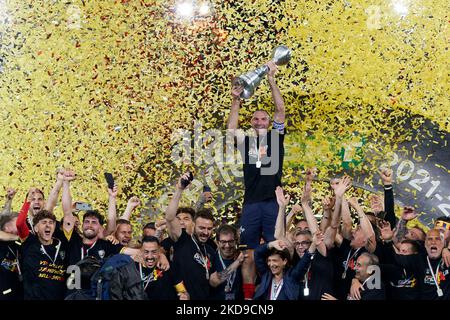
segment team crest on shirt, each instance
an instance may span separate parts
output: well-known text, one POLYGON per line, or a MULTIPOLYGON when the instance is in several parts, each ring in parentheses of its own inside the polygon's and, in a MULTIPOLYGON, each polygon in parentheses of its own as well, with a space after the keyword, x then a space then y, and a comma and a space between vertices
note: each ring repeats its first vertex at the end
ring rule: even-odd
POLYGON ((98 250, 98 254, 101 259, 103 259, 105 256, 105 251, 103 250, 98 250))
POLYGON ((61 259, 64 260, 65 256, 65 251, 60 251, 59 256, 60 254, 61 259))
MULTIPOLYGON (((198 263, 203 267, 204 267, 204 263, 203 256, 199 253, 197 252, 194 256, 194 260, 198 263)), ((211 265, 210 261, 208 257, 206 257, 206 261, 207 269, 209 270, 211 266, 211 265)))
MULTIPOLYGON (((268 145, 262 145, 264 146, 260 146, 259 150, 259 154, 260 158, 262 158, 267 155, 268 145)), ((257 154, 258 151, 256 149, 252 148, 248 151, 248 153, 249 157, 256 158, 258 157, 257 154)))
MULTIPOLYGON (((355 260, 352 258, 351 258, 348 263, 348 269, 353 270, 355 269, 355 260)), ((345 269, 346 265, 346 261, 343 261, 343 266, 345 269)))
POLYGON ((7 270, 13 272, 17 272, 17 261, 12 259, 8 259, 6 258, 2 260, 0 264, 0 267, 2 267, 7 270))
MULTIPOLYGON (((446 279, 449 274, 449 270, 447 269, 445 270, 439 270, 439 271, 437 275, 437 280, 439 286, 441 282, 446 280, 446 279)), ((429 269, 430 268, 427 268, 424 279, 424 283, 427 284, 431 285, 435 285, 433 277, 429 269)), ((441 266, 441 268, 444 268, 443 263, 442 261, 441 266)))

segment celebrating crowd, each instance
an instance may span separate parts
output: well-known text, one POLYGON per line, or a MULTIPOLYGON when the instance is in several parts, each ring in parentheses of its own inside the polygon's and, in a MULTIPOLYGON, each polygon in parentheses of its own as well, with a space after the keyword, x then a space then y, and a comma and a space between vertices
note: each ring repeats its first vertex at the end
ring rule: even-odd
MULTIPOLYGON (((108 186, 108 209, 106 214, 72 201, 70 186, 76 182, 76 173, 70 170, 57 172, 56 182, 46 200, 44 193, 36 188, 31 188, 18 214, 11 209, 16 190, 9 188, 0 218, 0 300, 177 300, 415 300, 448 300, 450 296, 450 219, 444 216, 436 220, 432 229, 425 231, 419 227, 407 228, 407 222, 418 218, 413 205, 404 207, 399 219, 394 215, 394 188, 392 171, 386 167, 379 172, 385 195, 372 198, 370 212, 362 208, 360 200, 347 194, 352 182, 349 176, 330 179, 329 195, 322 200, 322 212, 314 212, 312 208, 312 188, 316 173, 314 169, 307 169, 300 203, 286 213, 290 198, 282 188, 282 172, 284 152, 285 118, 284 102, 275 81, 276 65, 269 61, 268 81, 275 107, 273 118, 264 110, 255 111, 250 122, 254 134, 246 134, 238 129, 240 98, 243 88, 234 84, 232 91, 232 105, 226 128, 235 133, 236 145, 242 155, 245 191, 241 219, 233 223, 218 225, 211 211, 200 203, 194 208, 180 206, 183 193, 193 179, 192 173, 187 172, 178 179, 173 195, 163 217, 142 227, 142 232, 133 229, 130 219, 141 201, 136 197, 130 198, 123 214, 118 218, 116 206, 117 185, 108 186), (59 222, 53 213, 61 193, 63 217, 59 222)), ((211 191, 201 194, 203 201, 211 201, 211 191)))

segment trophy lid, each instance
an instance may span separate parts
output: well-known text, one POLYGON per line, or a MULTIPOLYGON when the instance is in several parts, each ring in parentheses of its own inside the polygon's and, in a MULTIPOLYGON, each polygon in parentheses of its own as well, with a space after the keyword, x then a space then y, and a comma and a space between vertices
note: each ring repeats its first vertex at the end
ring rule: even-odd
POLYGON ((272 59, 275 63, 278 66, 287 64, 290 60, 292 56, 291 50, 286 46, 282 45, 275 48, 272 54, 272 59))

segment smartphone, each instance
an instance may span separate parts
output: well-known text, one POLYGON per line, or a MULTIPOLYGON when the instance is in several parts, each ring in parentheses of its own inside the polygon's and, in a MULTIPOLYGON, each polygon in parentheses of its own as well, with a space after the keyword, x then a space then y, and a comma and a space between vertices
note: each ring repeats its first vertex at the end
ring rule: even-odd
POLYGON ((92 210, 92 206, 90 204, 82 202, 76 202, 75 207, 75 209, 81 211, 85 211, 92 210))
POLYGON ((114 179, 111 173, 105 172, 104 175, 106 180, 108 184, 108 187, 109 189, 113 189, 114 185, 114 179))
POLYGON ((203 190, 203 192, 211 192, 211 188, 207 185, 204 185, 203 190))
POLYGON ((191 182, 194 178, 193 173, 189 171, 188 173, 189 175, 188 179, 181 179, 181 184, 183 188, 186 188, 191 182))

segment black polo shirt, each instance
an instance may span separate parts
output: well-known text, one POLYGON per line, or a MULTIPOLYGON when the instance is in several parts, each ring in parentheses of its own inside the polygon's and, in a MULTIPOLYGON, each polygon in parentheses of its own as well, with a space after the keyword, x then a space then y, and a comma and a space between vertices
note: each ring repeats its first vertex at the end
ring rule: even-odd
POLYGON ((333 267, 333 261, 330 256, 325 257, 317 251, 313 254, 313 258, 306 274, 300 285, 299 300, 321 300, 322 295, 326 293, 334 295, 333 282, 333 276, 334 272, 333 267), (306 277, 307 279, 308 291, 309 295, 305 295, 305 291, 306 277))
POLYGON ((268 130, 267 135, 260 137, 253 137, 245 136, 243 143, 238 146, 243 162, 244 183, 245 187, 244 203, 252 203, 276 198, 275 191, 276 187, 281 185, 283 161, 284 159, 284 135, 277 130, 268 130), (273 174, 261 174, 271 166, 273 166, 273 174), (258 168, 256 164, 258 157, 258 149, 260 153, 261 168, 258 168), (272 144, 272 138, 276 139, 272 144), (272 150, 273 146, 278 149, 272 150))
POLYGON ((208 243, 203 244, 192 236, 187 234, 183 229, 181 235, 174 246, 173 268, 183 282, 190 296, 190 300, 204 300, 208 299, 210 293, 209 286, 209 276, 211 273, 211 260, 215 253, 215 251, 208 243))
POLYGON ((358 258, 361 254, 367 251, 364 247, 354 250, 356 249, 351 248, 349 240, 344 238, 342 242, 340 247, 336 247, 330 250, 330 254, 331 254, 334 260, 334 280, 337 297, 339 299, 346 299, 348 293, 350 289, 352 280, 355 275, 354 269, 358 258), (342 277, 345 272, 345 278, 342 277), (344 266, 348 265, 347 268, 344 266))
POLYGON ((66 240, 53 238, 53 243, 49 245, 43 245, 36 236, 30 234, 22 245, 22 255, 21 265, 23 274, 24 292, 24 298, 27 300, 60 300, 64 299, 66 288, 66 277, 68 245, 66 240))
POLYGON ((172 269, 164 271, 156 267, 152 268, 148 268, 143 266, 138 263, 134 263, 141 277, 143 287, 149 301, 150 300, 178 300, 177 292, 176 291, 175 286, 178 282, 174 276, 172 269))
POLYGON ((441 258, 435 259, 429 259, 431 270, 427 259, 427 254, 423 252, 408 256, 398 255, 395 256, 396 262, 402 267, 411 272, 419 279, 421 288, 421 300, 450 300, 450 268, 446 267, 444 262, 441 258), (443 296, 439 297, 437 293, 437 287, 433 275, 434 272, 438 286, 442 290, 443 296))
POLYGON ((80 261, 85 257, 90 256, 94 257, 101 261, 102 260, 116 254, 120 253, 123 247, 123 246, 119 244, 115 245, 108 241, 107 240, 99 239, 93 244, 89 246, 90 245, 83 244, 83 240, 81 236, 76 232, 72 231, 68 245, 69 255, 69 265, 74 265, 80 261))

